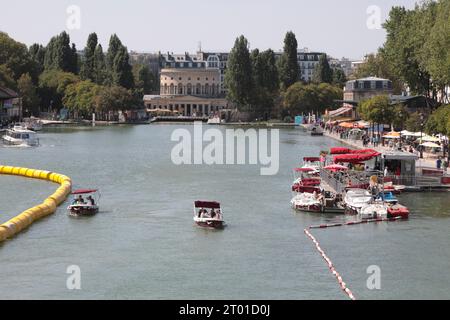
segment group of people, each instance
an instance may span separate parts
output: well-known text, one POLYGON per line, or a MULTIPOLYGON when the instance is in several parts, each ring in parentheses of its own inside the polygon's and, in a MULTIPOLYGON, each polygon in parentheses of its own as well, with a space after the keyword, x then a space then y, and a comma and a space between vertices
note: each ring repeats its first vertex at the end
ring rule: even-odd
POLYGON ((209 211, 204 208, 203 208, 199 210, 198 214, 198 218, 210 218, 214 219, 221 220, 221 213, 220 209, 211 209, 210 213, 209 211))
POLYGON ((93 206, 95 206, 95 201, 93 197, 92 196, 88 196, 85 202, 84 198, 80 195, 78 197, 73 200, 72 205, 84 205, 89 204, 93 206))

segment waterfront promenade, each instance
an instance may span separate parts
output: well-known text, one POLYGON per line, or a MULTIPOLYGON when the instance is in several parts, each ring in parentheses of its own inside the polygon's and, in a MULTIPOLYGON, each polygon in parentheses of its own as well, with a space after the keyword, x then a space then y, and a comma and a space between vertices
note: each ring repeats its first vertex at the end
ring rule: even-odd
MULTIPOLYGON (((346 144, 354 148, 361 149, 368 148, 363 146, 362 140, 348 139, 342 139, 338 133, 331 133, 325 130, 324 135, 331 138, 346 144)), ((436 168, 436 162, 438 155, 433 154, 429 153, 424 153, 424 159, 417 159, 417 168, 436 168)), ((370 146, 370 148, 375 150, 381 153, 385 153, 390 151, 394 151, 396 150, 386 145, 384 146, 380 145, 376 147, 370 146)), ((447 171, 445 174, 449 173, 447 171)))

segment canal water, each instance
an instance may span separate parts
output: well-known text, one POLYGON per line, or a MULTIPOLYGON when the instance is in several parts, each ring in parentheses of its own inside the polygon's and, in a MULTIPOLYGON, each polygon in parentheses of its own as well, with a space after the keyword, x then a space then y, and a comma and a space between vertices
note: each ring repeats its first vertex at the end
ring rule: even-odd
MULTIPOLYGON (((295 213, 290 209, 292 170, 303 156, 313 156, 340 143, 325 137, 312 137, 298 129, 280 129, 280 170, 276 176, 260 176, 260 165, 198 166, 175 166, 171 160, 171 150, 176 143, 170 140, 172 132, 179 127, 193 132, 193 126, 167 125, 86 128, 54 128, 40 134, 41 146, 37 148, 14 148, 0 147, 0 163, 55 171, 72 177, 75 188, 99 188, 101 192, 101 213, 85 220, 68 217, 64 203, 55 214, 37 223, 11 240, 0 245, 0 299, 346 299, 325 263, 303 231, 306 226, 320 223, 342 221, 346 217, 295 213), (193 201, 202 199, 221 201, 229 227, 222 231, 207 231, 193 226, 193 201), (68 266, 77 265, 81 270, 81 290, 67 290, 68 266)), ((401 201, 413 212, 409 221, 320 230, 312 232, 358 299, 450 299, 450 193, 422 193, 400 195, 401 201), (381 272, 381 290, 369 290, 367 267, 377 265, 381 272)), ((57 188, 56 184, 0 175, 0 217, 3 222, 43 200, 57 188)))

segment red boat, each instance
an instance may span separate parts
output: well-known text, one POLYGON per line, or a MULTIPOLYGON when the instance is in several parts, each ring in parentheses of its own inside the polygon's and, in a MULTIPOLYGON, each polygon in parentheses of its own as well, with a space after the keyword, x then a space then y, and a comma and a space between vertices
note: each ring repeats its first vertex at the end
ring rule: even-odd
POLYGON ((211 201, 196 201, 194 204, 194 222, 199 226, 204 228, 217 229, 223 229, 225 225, 223 218, 223 213, 221 209, 221 206, 219 202, 211 201))
POLYGON ((393 204, 395 205, 389 205, 387 209, 388 214, 388 218, 395 218, 400 217, 403 219, 408 219, 409 215, 409 209, 406 207, 402 205, 398 204, 393 204))

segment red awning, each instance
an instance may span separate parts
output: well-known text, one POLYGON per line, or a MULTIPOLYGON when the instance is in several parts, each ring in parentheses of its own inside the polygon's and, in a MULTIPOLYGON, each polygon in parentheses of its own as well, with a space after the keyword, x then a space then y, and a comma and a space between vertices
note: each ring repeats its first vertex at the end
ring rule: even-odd
POLYGON ((348 154, 338 155, 334 157, 334 162, 337 163, 341 162, 342 163, 353 163, 364 162, 372 159, 380 155, 379 153, 372 153, 370 154, 348 154))
POLYGON ((332 155, 342 154, 346 154, 351 153, 351 149, 343 147, 334 147, 336 148, 331 148, 330 153, 332 155))
POLYGON ((99 190, 93 189, 79 189, 81 190, 76 190, 72 192, 72 195, 78 195, 94 193, 98 191, 99 190))
POLYGON ((379 153, 376 150, 372 149, 360 149, 356 150, 352 150, 348 153, 355 154, 372 154, 379 153))
POLYGON ((311 172, 315 170, 311 168, 310 168, 297 168, 293 170, 296 172, 311 172))
POLYGON ((206 201, 196 201, 195 203, 195 207, 197 208, 214 209, 220 209, 221 207, 220 203, 216 202, 206 201))

